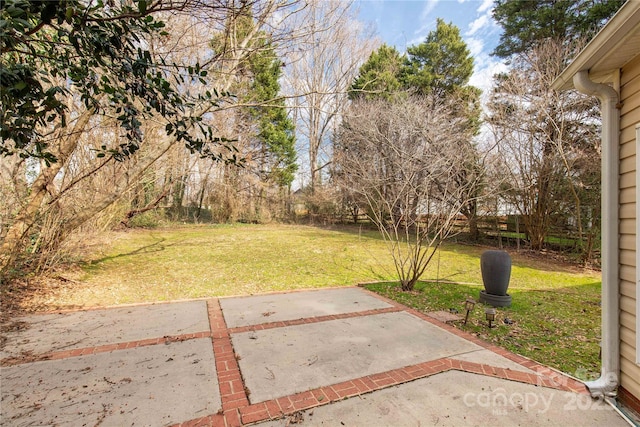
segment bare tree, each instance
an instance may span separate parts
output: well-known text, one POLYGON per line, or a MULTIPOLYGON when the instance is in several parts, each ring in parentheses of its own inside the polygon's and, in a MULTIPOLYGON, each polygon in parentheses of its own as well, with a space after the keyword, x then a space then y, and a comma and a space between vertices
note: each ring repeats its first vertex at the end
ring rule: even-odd
MULTIPOLYGON (((489 123, 495 135, 502 164, 501 171, 509 176, 509 185, 504 194, 511 205, 516 207, 522 216, 524 224, 532 249, 539 250, 543 248, 553 218, 570 217, 575 223, 580 242, 584 236, 583 201, 587 201, 599 186, 599 161, 597 105, 589 98, 572 91, 559 92, 550 89, 552 80, 561 72, 574 47, 558 41, 548 40, 529 51, 514 58, 511 69, 506 75, 498 76, 496 90, 489 105, 490 111, 489 123)), ((596 200, 589 200, 588 205, 597 210, 600 203, 596 200)), ((596 212, 592 212, 591 217, 598 216, 596 212)))
POLYGON ((463 150, 455 142, 463 139, 468 128, 464 124, 464 119, 452 114, 457 102, 455 98, 439 99, 433 96, 415 97, 390 102, 385 100, 357 101, 350 107, 337 135, 335 145, 335 180, 355 195, 355 200, 377 226, 388 245, 403 290, 411 290, 425 271, 440 244, 455 231, 455 222, 463 205, 468 202, 467 195, 475 193, 467 187, 477 185, 473 179, 457 180, 460 165, 468 161, 474 153, 463 150))
POLYGON ((309 183, 312 190, 321 185, 321 173, 331 162, 331 145, 329 141, 331 134, 339 122, 339 115, 348 103, 347 92, 358 72, 359 67, 380 43, 369 35, 356 18, 353 1, 319 0, 308 0, 306 12, 297 16, 300 32, 296 48, 288 53, 288 63, 286 67, 286 78, 292 98, 291 106, 294 110, 298 139, 306 145, 308 156, 308 169, 309 183))

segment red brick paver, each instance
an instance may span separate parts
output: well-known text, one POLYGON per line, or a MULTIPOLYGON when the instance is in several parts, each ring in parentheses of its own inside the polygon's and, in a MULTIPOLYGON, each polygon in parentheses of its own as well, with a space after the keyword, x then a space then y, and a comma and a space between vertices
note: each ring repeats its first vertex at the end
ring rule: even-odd
POLYGON ((27 359, 6 359, 0 362, 3 367, 38 360, 52 360, 154 345, 200 338, 211 338, 221 402, 222 411, 177 424, 176 426, 222 426, 227 427, 244 425, 291 415, 298 411, 317 407, 452 370, 487 376, 570 392, 588 394, 586 387, 580 382, 531 360, 484 341, 453 326, 438 321, 425 314, 362 288, 365 293, 389 304, 388 308, 275 322, 231 328, 227 327, 218 299, 207 299, 207 308, 210 330, 175 336, 169 336, 47 353, 33 356, 27 359), (527 372, 449 358, 443 358, 420 363, 320 387, 310 390, 261 402, 250 402, 250 392, 246 387, 231 340, 231 334, 342 319, 360 317, 402 311, 406 312, 522 366, 533 372, 527 372))
MULTIPOLYGON (((588 394, 587 388, 582 383, 524 357, 483 341, 478 338, 452 326, 436 320, 425 314, 364 289, 368 294, 392 305, 388 308, 357 312, 273 322, 227 329, 218 301, 214 300, 208 301, 211 330, 223 408, 221 416, 226 426, 255 423, 294 414, 299 411, 328 404, 441 373, 451 370, 455 370, 566 391, 588 394), (231 334, 349 318, 358 317, 404 311, 477 345, 493 352, 537 373, 532 373, 448 358, 443 358, 361 377, 287 396, 251 404, 244 388, 241 375, 231 342, 231 334)), ((195 425, 214 425, 214 418, 204 418, 195 421, 211 423, 195 425)))
POLYGON ((0 361, 0 366, 10 366, 44 360, 55 360, 114 351, 169 343, 194 339, 211 337, 211 333, 207 330, 202 332, 185 334, 181 335, 167 336, 157 338, 132 341, 89 347, 58 351, 40 354, 28 355, 24 357, 7 358, 0 361))

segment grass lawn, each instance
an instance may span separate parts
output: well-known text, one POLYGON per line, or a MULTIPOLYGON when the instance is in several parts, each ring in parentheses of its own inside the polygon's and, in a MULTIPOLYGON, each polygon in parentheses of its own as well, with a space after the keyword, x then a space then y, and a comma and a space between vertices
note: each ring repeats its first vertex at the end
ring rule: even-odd
POLYGON ((61 305, 108 305, 125 303, 219 296, 243 295, 272 291, 352 285, 365 281, 378 280, 392 280, 394 276, 393 264, 389 261, 384 245, 375 232, 360 230, 356 228, 339 231, 303 226, 237 224, 239 225, 189 226, 168 229, 138 230, 114 233, 112 243, 101 252, 94 254, 82 264, 82 273, 73 279, 80 283, 76 291, 58 299, 61 305))
MULTIPOLYGON (((464 316, 463 303, 467 297, 477 298, 482 286, 479 257, 484 248, 452 244, 445 245, 434 258, 424 278, 413 293, 402 293, 394 282, 395 271, 385 245, 376 232, 351 228, 327 229, 304 226, 282 225, 200 225, 147 230, 133 230, 111 234, 109 244, 87 257, 76 272, 63 273, 71 285, 48 296, 45 308, 79 307, 248 294, 291 289, 348 286, 363 282, 380 281, 367 288, 422 311, 457 309, 464 316)), ((497 329, 487 329, 482 304, 477 304, 467 324, 457 326, 505 348, 584 379, 599 373, 600 295, 600 277, 598 273, 587 272, 543 258, 529 258, 513 253, 513 266, 509 292, 513 298, 513 307, 498 310, 497 329), (503 322, 506 317, 513 321, 509 326, 503 322)))

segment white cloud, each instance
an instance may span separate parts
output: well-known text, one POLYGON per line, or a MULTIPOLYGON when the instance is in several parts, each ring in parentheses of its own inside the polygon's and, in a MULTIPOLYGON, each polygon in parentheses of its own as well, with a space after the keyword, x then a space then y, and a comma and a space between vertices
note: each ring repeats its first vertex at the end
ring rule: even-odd
POLYGON ((486 13, 469 24, 469 28, 466 34, 466 35, 470 36, 473 35, 479 30, 485 27, 489 21, 489 17, 486 13))
POLYGON ((469 50, 472 57, 476 58, 482 55, 483 55, 483 50, 485 45, 483 40, 478 38, 469 38, 464 40, 469 50))
POLYGON ((406 42, 406 46, 412 46, 423 42, 430 30, 434 29, 436 20, 429 15, 434 9, 437 5, 440 0, 427 0, 420 14, 419 24, 418 28, 413 31, 413 37, 406 42))
POLYGON ((469 81, 470 85, 480 88, 483 92, 483 103, 486 102, 488 96, 494 84, 493 77, 496 74, 506 72, 508 68, 503 60, 495 60, 494 58, 484 54, 481 58, 476 58, 476 65, 475 70, 469 81))
POLYGON ((420 20, 422 21, 426 21, 424 20, 428 19, 429 15, 433 10, 436 6, 439 0, 427 0, 427 1, 421 13, 420 20))
POLYGON ((479 13, 483 13, 490 10, 493 6, 493 1, 495 0, 483 0, 482 4, 478 7, 477 12, 479 13))

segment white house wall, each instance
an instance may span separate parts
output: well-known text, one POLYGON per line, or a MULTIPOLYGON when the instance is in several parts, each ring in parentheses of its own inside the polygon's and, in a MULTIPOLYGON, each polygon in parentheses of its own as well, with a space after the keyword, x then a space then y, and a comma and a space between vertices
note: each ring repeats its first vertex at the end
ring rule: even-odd
POLYGON ((637 142, 636 128, 640 123, 640 55, 622 68, 620 84, 621 112, 620 157, 620 208, 619 212, 620 228, 620 331, 621 373, 620 384, 633 395, 640 396, 640 367, 637 363, 637 343, 638 339, 636 323, 638 277, 636 268, 637 264, 636 249, 638 245, 638 227, 636 207, 637 190, 636 161, 637 142))

